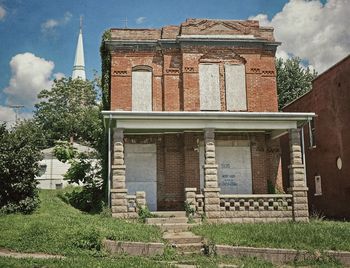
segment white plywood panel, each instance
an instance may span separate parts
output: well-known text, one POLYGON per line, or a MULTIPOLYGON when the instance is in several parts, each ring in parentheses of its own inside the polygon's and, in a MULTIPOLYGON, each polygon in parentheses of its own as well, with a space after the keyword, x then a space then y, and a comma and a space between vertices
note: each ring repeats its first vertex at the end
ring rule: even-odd
POLYGON ((199 64, 199 77, 200 99, 200 109, 203 110, 216 110, 216 111, 221 109, 220 95, 219 74, 219 65, 215 64, 199 64))
POLYGON ((152 72, 146 71, 133 71, 132 74, 132 110, 135 111, 152 111, 152 72))
POLYGON ((128 194, 135 194, 136 191, 146 191, 146 199, 147 205, 151 211, 157 211, 157 199, 156 164, 156 144, 126 144, 125 147, 126 180, 126 186, 128 190, 128 194))
POLYGON ((242 64, 238 65, 225 65, 225 76, 226 96, 227 110, 247 110, 246 86, 245 75, 245 66, 242 64))
POLYGON ((221 193, 226 194, 252 194, 252 185, 251 162, 251 154, 249 146, 238 146, 226 147, 216 146, 216 158, 218 165, 218 178, 219 186, 221 189, 221 193))
MULTIPOLYGON (((216 146, 216 161, 218 165, 218 182, 221 189, 222 194, 252 194, 252 183, 251 160, 251 155, 250 146, 244 145, 246 146, 216 146)), ((203 168, 204 162, 204 149, 203 145, 199 147, 200 159, 200 187, 203 188, 204 186, 204 172, 203 168)))

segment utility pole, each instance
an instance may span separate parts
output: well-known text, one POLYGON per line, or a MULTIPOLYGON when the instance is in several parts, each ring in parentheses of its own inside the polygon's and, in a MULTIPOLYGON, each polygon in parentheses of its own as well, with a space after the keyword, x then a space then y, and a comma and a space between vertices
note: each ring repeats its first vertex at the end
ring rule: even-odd
POLYGON ((127 25, 128 21, 127 17, 123 20, 121 21, 124 22, 124 28, 127 29, 128 27, 128 23, 127 25))
POLYGON ((15 122, 17 125, 18 120, 19 110, 22 108, 24 108, 24 105, 8 105, 9 108, 13 108, 15 111, 15 122))

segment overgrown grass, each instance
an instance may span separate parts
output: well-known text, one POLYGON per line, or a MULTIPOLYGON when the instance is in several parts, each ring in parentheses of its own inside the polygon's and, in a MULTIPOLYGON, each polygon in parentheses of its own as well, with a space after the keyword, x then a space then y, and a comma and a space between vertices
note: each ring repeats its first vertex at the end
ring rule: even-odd
POLYGON ((16 268, 42 267, 62 268, 71 267, 84 267, 88 268, 103 267, 105 268, 114 267, 179 267, 175 264, 190 265, 196 265, 196 267, 203 267, 208 268, 215 267, 219 267, 219 264, 233 264, 239 267, 260 268, 267 268, 274 267, 271 263, 254 258, 244 258, 236 259, 224 257, 214 257, 210 258, 198 255, 192 255, 190 256, 179 256, 175 259, 171 261, 157 258, 149 258, 125 256, 121 256, 117 258, 94 258, 90 256, 79 256, 74 258, 72 257, 58 260, 56 259, 19 259, 0 257, 0 267, 16 268))
POLYGON ((108 268, 113 267, 173 267, 178 267, 179 264, 186 265, 194 265, 197 267, 209 268, 213 267, 225 267, 225 265, 236 265, 236 267, 262 268, 283 267, 305 267, 309 268, 313 267, 318 268, 343 267, 335 262, 327 261, 310 261, 299 263, 291 263, 287 265, 280 265, 276 266, 269 262, 255 258, 249 257, 236 258, 224 257, 209 257, 197 255, 180 255, 174 256, 171 260, 167 259, 163 256, 153 258, 149 258, 125 256, 120 256, 115 258, 105 257, 93 257, 80 255, 76 257, 69 257, 65 259, 45 259, 17 259, 4 257, 0 257, 0 267, 15 268, 48 267, 52 268, 81 267, 91 268, 100 267, 108 268))
POLYGON ((124 267, 143 267, 147 268, 158 267, 173 267, 167 264, 154 261, 149 259, 138 257, 131 257, 123 256, 119 258, 95 258, 87 256, 79 256, 75 258, 57 259, 25 259, 3 258, 0 257, 0 267, 15 268, 20 268, 45 267, 56 268, 77 267, 92 268, 101 267, 105 268, 124 267))
POLYGON ((310 223, 297 223, 293 222, 281 223, 255 224, 225 224, 215 225, 207 224, 199 226, 193 228, 192 231, 197 234, 205 237, 217 244, 222 244, 238 246, 266 247, 275 248, 284 248, 301 249, 313 251, 318 250, 339 250, 350 251, 350 222, 327 221, 311 220, 310 223))
MULTIPOLYGON (((180 264, 191 264, 200 267, 216 267, 220 264, 233 264, 239 267, 274 267, 271 263, 255 258, 237 258, 221 257, 213 255, 209 257, 197 255, 185 256, 176 254, 174 250, 167 248, 165 255, 148 258, 126 256, 122 255, 112 258, 100 250, 102 239, 107 237, 119 240, 132 241, 161 241, 161 232, 157 228, 139 223, 133 223, 108 217, 107 213, 92 215, 84 213, 63 202, 57 195, 61 191, 40 190, 41 208, 31 215, 0 215, 0 246, 22 252, 41 252, 66 255, 66 259, 19 259, 0 257, 0 267, 118 267, 174 267, 175 263, 180 264)), ((206 237, 218 244, 291 248, 314 250, 332 249, 337 250, 350 250, 350 223, 343 222, 313 221, 309 224, 295 223, 204 225, 196 227, 193 231, 206 237)), ((323 267, 341 267, 334 260, 320 258, 297 263, 291 263, 292 266, 323 267)))
POLYGON ((56 254, 72 255, 78 252, 84 252, 98 251, 103 238, 112 238, 117 240, 132 241, 161 241, 162 235, 158 228, 138 223, 130 223, 124 220, 120 220, 99 215, 92 215, 84 213, 63 202, 57 195, 59 191, 55 190, 41 190, 39 194, 41 201, 40 208, 34 213, 30 215, 17 214, 0 216, 0 247, 4 247, 18 251, 25 252, 40 252, 56 254))

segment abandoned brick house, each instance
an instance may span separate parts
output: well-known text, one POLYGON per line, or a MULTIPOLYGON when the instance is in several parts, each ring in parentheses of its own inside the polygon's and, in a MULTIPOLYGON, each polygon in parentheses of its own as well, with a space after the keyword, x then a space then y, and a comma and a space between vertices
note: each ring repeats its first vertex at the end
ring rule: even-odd
POLYGON ((279 43, 274 40, 272 28, 259 26, 258 21, 188 19, 179 26, 166 26, 160 29, 110 29, 111 38, 103 43, 110 59, 110 110, 102 111, 110 134, 110 190, 112 214, 116 217, 135 217, 137 208, 135 204, 146 205, 152 210, 183 210, 185 201, 199 213, 205 213, 210 222, 251 222, 292 220, 308 221, 307 191, 301 154, 298 129, 313 117, 314 113, 278 113, 276 86, 275 52, 279 43), (289 185, 282 185, 279 138, 288 131, 291 135, 290 142, 291 152, 289 185), (271 188, 278 188, 282 194, 272 194, 271 188))

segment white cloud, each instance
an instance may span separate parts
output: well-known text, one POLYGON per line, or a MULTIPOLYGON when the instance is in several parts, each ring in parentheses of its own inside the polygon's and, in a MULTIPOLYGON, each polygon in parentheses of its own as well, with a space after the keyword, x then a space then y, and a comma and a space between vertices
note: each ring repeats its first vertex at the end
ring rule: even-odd
POLYGON ((48 31, 54 28, 59 25, 59 22, 58 21, 53 19, 50 19, 48 20, 41 25, 41 28, 43 32, 48 31))
POLYGON ((45 22, 41 24, 41 29, 42 33, 47 34, 55 34, 55 31, 58 26, 64 25, 68 23, 71 19, 72 18, 72 14, 69 12, 65 12, 64 16, 60 19, 49 19, 45 21, 45 22))
MULTIPOLYGON (((10 128, 15 125, 16 121, 16 111, 15 109, 8 106, 4 106, 0 105, 0 124, 3 123, 7 124, 6 125, 6 127, 10 128)), ((17 119, 20 120, 27 119, 31 119, 33 118, 33 114, 34 113, 22 111, 26 108, 22 107, 17 110, 18 114, 17 115, 17 119)))
POLYGON ((2 6, 0 6, 0 21, 4 19, 6 15, 6 11, 4 7, 2 6))
POLYGON ((267 15, 263 14, 259 14, 248 19, 256 19, 260 21, 262 25, 273 26, 275 30, 275 40, 283 42, 278 51, 277 56, 285 57, 291 54, 299 57, 308 61, 318 72, 322 72, 349 54, 350 50, 350 32, 348 29, 349 22, 350 6, 348 0, 328 0, 324 5, 318 0, 311 1, 305 0, 291 0, 283 7, 282 11, 278 13, 269 21, 267 15))
MULTIPOLYGON (((37 100, 37 94, 44 89, 50 89, 52 85, 52 72, 54 68, 54 64, 52 61, 48 61, 43 58, 38 57, 31 53, 18 54, 11 59, 10 64, 12 75, 9 82, 9 86, 4 89, 4 93, 7 94, 7 105, 15 104, 24 105, 28 108, 34 104, 37 100)), ((53 75, 59 76, 60 74, 53 75)))
POLYGON ((64 74, 60 72, 58 73, 53 74, 54 78, 54 79, 59 80, 60 80, 60 79, 65 77, 65 74, 64 74))
POLYGON ((15 112, 12 108, 5 106, 0 105, 0 123, 3 122, 14 123, 15 121, 15 112))
POLYGON ((136 24, 141 24, 145 22, 146 21, 146 17, 138 17, 136 20, 136 24))
POLYGON ((63 19, 61 21, 62 24, 66 24, 71 20, 72 16, 73 15, 69 12, 65 12, 63 19))

